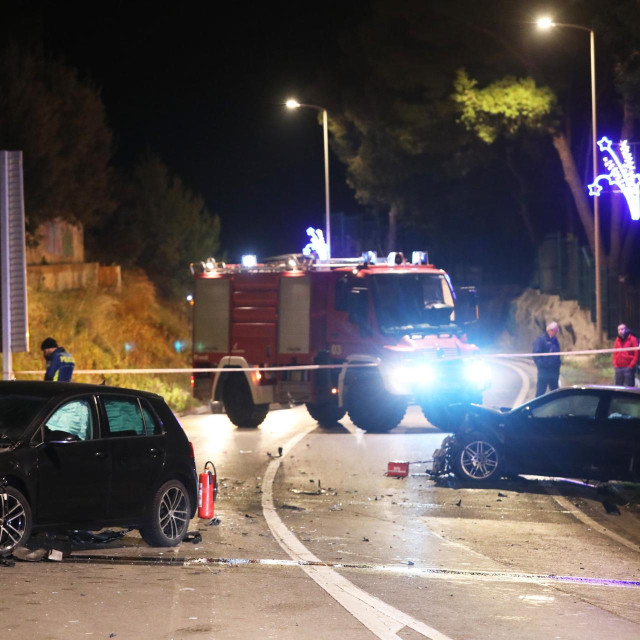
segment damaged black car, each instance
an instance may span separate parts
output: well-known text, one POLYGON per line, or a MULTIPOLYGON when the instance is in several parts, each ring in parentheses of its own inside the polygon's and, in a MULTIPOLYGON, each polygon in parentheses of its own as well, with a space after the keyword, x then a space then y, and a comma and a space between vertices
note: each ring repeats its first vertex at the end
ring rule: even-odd
POLYGON ((177 419, 161 397, 155 394, 113 387, 72 383, 3 381, 0 385, 0 555, 7 555, 26 543, 33 530, 98 530, 105 527, 138 528, 143 539, 152 546, 174 546, 184 539, 197 506, 197 482, 193 448, 177 419))
POLYGON ((582 386, 565 388, 548 393, 511 410, 498 410, 476 405, 457 405, 452 435, 445 438, 441 447, 434 455, 434 474, 452 473, 460 479, 473 483, 484 483, 506 476, 526 475, 555 476, 599 480, 637 480, 640 476, 640 389, 599 386, 582 386))

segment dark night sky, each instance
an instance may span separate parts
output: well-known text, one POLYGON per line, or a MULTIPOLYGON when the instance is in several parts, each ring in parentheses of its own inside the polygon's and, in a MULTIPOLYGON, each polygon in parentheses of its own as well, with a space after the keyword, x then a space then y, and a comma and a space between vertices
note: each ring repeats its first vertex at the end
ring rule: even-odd
MULTIPOLYGON (((288 111, 282 104, 291 95, 305 102, 305 90, 314 80, 317 69, 336 55, 336 36, 367 8, 368 2, 282 3, 148 3, 115 1, 87 3, 83 11, 63 3, 29 3, 36 8, 21 18, 23 26, 33 36, 40 32, 47 50, 63 55, 65 60, 101 88, 109 122, 117 139, 116 163, 127 167, 148 147, 159 154, 175 174, 179 175, 192 190, 203 195, 209 210, 222 216, 222 243, 232 260, 251 250, 260 256, 300 250, 306 241, 305 230, 308 225, 324 225, 324 176, 322 132, 315 110, 288 111)), ((331 211, 355 212, 360 210, 344 179, 344 169, 331 154, 331 211)))

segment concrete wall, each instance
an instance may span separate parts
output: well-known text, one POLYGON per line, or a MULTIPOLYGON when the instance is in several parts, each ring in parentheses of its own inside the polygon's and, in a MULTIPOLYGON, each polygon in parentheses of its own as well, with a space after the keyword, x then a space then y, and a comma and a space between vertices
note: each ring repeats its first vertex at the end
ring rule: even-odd
POLYGON ((83 227, 59 220, 42 223, 36 232, 38 243, 35 247, 28 247, 26 253, 26 264, 84 263, 84 248, 83 227))

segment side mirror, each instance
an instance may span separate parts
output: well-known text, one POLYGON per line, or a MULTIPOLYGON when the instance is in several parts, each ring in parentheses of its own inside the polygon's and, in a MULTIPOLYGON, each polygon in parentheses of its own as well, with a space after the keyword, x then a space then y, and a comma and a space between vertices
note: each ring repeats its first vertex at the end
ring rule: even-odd
POLYGON ((335 285, 334 306, 337 311, 347 311, 349 308, 349 299, 350 289, 348 276, 344 275, 336 281, 335 285))
POLYGON ((353 287, 349 293, 348 302, 349 321, 360 326, 361 330, 364 331, 368 329, 369 302, 368 289, 360 287, 353 287))
POLYGON ((471 285, 466 287, 461 287, 456 289, 455 315, 455 321, 458 326, 466 326, 477 323, 479 317, 478 306, 478 298, 476 288, 471 285))

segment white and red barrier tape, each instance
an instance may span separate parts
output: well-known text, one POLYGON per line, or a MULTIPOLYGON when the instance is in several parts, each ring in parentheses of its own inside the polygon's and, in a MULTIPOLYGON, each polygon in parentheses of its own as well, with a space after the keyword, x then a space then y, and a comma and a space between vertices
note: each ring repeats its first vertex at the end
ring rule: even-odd
MULTIPOLYGON (((209 368, 158 368, 136 369, 103 369, 75 370, 73 375, 109 374, 113 375, 142 374, 201 373, 229 372, 229 368, 221 368, 211 367, 209 368)), ((606 353, 640 351, 640 346, 615 349, 605 349, 555 352, 551 353, 513 353, 473 354, 472 358, 527 358, 536 357, 594 355, 606 353)), ((244 368, 232 367, 234 372, 309 370, 332 369, 347 367, 375 367, 378 363, 355 363, 351 364, 303 365, 261 367, 256 366, 244 368)), ((45 370, 25 370, 23 371, 14 371, 14 375, 44 375, 45 370)))

